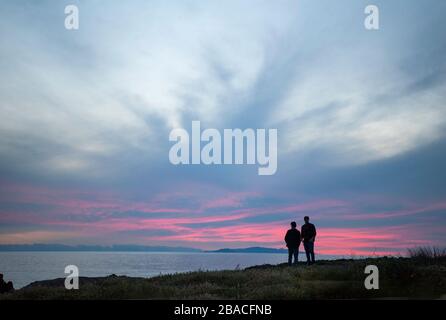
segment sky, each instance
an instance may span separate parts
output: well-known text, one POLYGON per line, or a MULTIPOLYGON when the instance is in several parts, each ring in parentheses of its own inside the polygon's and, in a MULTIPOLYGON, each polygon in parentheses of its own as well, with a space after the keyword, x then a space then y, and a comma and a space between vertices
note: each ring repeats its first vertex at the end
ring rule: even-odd
POLYGON ((293 219, 300 227, 306 214, 317 227, 316 253, 356 255, 401 254, 416 246, 446 246, 446 41, 445 1, 286 0, 208 1, 30 1, 24 0, 0 2, 0 244, 56 243, 67 244, 132 244, 181 246, 205 249, 234 248, 253 246, 284 247, 283 237, 293 219), (275 175, 259 176, 255 165, 172 165, 169 161, 169 132, 177 127, 190 130, 192 120, 200 120, 202 128, 273 128, 278 130, 278 163, 275 175), (366 30, 364 8, 371 3, 379 7, 380 30, 366 30), (70 3, 79 7, 79 30, 66 30, 64 7, 70 3))

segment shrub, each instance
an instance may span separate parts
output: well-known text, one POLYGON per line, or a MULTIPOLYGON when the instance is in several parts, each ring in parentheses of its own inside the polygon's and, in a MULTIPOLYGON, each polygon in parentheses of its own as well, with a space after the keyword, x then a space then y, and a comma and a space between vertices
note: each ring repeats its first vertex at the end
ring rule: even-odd
POLYGON ((446 248, 431 247, 425 246, 427 247, 420 247, 408 249, 409 257, 414 259, 428 263, 434 263, 444 261, 446 261, 446 248))

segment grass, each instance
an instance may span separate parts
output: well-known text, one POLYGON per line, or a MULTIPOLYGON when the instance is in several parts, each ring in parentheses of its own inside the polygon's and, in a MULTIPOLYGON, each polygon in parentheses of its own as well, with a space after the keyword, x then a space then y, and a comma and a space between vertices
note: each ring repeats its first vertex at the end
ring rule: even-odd
POLYGON ((407 258, 386 257, 349 260, 321 261, 312 266, 299 265, 295 267, 289 267, 285 264, 277 265, 263 265, 240 270, 214 271, 202 271, 159 276, 152 278, 135 278, 120 276, 111 276, 100 278, 80 278, 80 290, 65 290, 64 279, 39 282, 9 294, 0 295, 0 299, 368 299, 391 298, 415 298, 431 299, 446 297, 446 259, 443 251, 425 251, 420 249, 407 258), (379 268, 379 290, 366 290, 364 286, 364 268, 371 263, 379 268))
POLYGON ((430 247, 419 247, 412 249, 408 249, 409 256, 413 259, 420 260, 426 262, 426 263, 439 262, 446 260, 446 248, 430 247))

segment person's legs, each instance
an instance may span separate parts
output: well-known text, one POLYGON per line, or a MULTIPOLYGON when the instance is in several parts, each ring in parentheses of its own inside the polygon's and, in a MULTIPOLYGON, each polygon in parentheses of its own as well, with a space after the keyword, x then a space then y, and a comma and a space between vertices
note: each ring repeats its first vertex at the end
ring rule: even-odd
POLYGON ((288 248, 288 255, 289 253, 288 258, 288 265, 291 266, 292 264, 293 249, 292 248, 288 248))
POLYGON ((315 263, 314 247, 314 242, 310 242, 309 245, 309 250, 311 258, 311 263, 315 263))
POLYGON ((298 262, 299 246, 298 248, 294 249, 294 264, 297 264, 298 262))
POLYGON ((304 247, 306 255, 307 260, 307 264, 310 264, 310 248, 309 244, 311 243, 307 242, 304 242, 303 245, 304 243, 304 247))

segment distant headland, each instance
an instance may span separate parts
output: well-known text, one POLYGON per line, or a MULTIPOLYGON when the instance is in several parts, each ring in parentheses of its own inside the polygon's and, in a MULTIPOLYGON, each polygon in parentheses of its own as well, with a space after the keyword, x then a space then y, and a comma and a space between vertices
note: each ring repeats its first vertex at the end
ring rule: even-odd
POLYGON ((197 252, 220 253, 277 253, 282 254, 287 252, 287 249, 282 249, 262 247, 234 248, 226 248, 214 250, 204 250, 195 248, 185 247, 155 246, 150 246, 129 244, 104 246, 100 245, 75 245, 53 244, 4 244, 0 246, 0 252, 37 252, 41 251, 48 252, 197 252))

